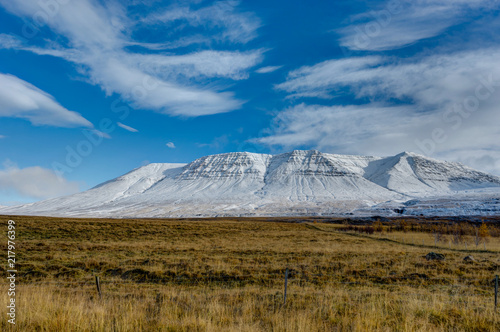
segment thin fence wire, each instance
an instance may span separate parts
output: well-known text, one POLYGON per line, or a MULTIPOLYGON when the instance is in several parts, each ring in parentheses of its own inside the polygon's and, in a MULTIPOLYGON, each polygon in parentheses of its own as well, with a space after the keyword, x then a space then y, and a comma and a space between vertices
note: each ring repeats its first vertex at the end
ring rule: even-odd
MULTIPOLYGON (((402 276, 396 276, 382 277, 376 276, 356 277, 356 281, 331 280, 330 278, 342 279, 344 276, 337 274, 320 274, 290 273, 289 278, 290 282, 307 284, 312 283, 348 285, 372 285, 395 286, 420 286, 424 285, 430 287, 471 288, 489 290, 493 290, 494 278, 459 278, 455 279, 412 276, 408 277, 402 276), (410 281, 410 283, 405 283, 405 281, 410 281)), ((284 273, 266 273, 255 275, 217 275, 217 274, 193 277, 180 275, 176 277, 154 278, 139 275, 128 277, 111 277, 101 276, 102 283, 142 284, 145 283, 163 283, 168 284, 172 283, 193 284, 205 282, 206 283, 235 282, 245 283, 260 282, 280 282, 283 277, 284 273)), ((30 285, 92 285, 96 282, 92 277, 86 280, 74 281, 61 279, 59 280, 40 280, 30 281, 26 280, 23 284, 30 285)))
MULTIPOLYGON (((458 305, 475 310, 489 310, 493 308, 494 283, 492 278, 458 278, 459 281, 446 278, 426 278, 419 281, 449 282, 446 284, 435 283, 424 285, 432 292, 435 288, 439 288, 440 293, 421 294, 417 291, 418 287, 422 287, 422 284, 398 283, 392 277, 374 278, 366 277, 353 281, 323 280, 320 284, 324 287, 336 287, 340 286, 347 287, 367 287, 365 296, 379 297, 384 296, 397 296, 394 301, 398 303, 412 303, 416 301, 428 303, 435 301, 446 304, 458 305), (369 287, 377 285, 400 287, 406 287, 400 289, 392 290, 388 293, 369 292, 369 287), (473 282, 488 283, 477 285, 473 282), (412 288, 416 291, 406 291, 412 288)), ((268 287, 279 292, 284 277, 284 273, 275 272, 271 273, 261 273, 257 275, 248 274, 231 276, 225 276, 209 275, 175 280, 155 279, 149 279, 137 280, 101 277, 101 285, 105 285, 104 291, 111 295, 118 289, 125 287, 132 290, 145 286, 149 286, 153 283, 163 286, 205 286, 220 285, 226 283, 233 288, 235 282, 253 281, 257 278, 271 278, 267 284, 258 284, 264 287, 268 287)), ((93 276, 87 279, 78 281, 66 280, 50 280, 27 282, 22 284, 28 286, 48 286, 61 287, 60 291, 86 294, 97 297, 95 280, 93 276)), ((294 293, 292 290, 309 285, 314 285, 314 283, 308 284, 310 278, 301 273, 289 276, 291 301, 298 292, 294 293)), ((315 274, 316 277, 339 277, 339 274, 315 274)), ((411 277, 398 277, 402 280, 416 281, 411 277)))

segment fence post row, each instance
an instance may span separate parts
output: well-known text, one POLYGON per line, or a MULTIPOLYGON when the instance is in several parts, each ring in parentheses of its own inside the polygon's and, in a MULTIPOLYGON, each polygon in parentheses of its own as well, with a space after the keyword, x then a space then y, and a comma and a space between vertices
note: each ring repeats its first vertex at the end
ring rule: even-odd
MULTIPOLYGON (((499 277, 500 276, 496 275, 494 281, 494 302, 495 310, 497 309, 498 305, 498 293, 499 277)), ((287 288, 288 282, 289 270, 287 267, 285 271, 284 290, 284 298, 283 305, 287 304, 286 303, 287 297, 287 288)), ((96 274, 95 278, 96 286, 99 297, 102 301, 102 292, 101 288, 100 279, 96 274)))

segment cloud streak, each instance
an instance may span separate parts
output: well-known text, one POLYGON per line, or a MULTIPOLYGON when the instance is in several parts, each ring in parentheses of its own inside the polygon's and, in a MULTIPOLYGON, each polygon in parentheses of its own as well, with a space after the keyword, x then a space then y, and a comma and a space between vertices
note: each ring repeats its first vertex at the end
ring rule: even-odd
POLYGON ((336 31, 342 36, 339 40, 340 45, 351 50, 360 51, 381 51, 397 49, 410 45, 418 41, 436 36, 448 28, 462 22, 465 18, 473 15, 482 9, 491 8, 496 5, 494 0, 459 0, 455 1, 441 0, 436 1, 424 0, 389 0, 380 9, 353 16, 352 19, 355 23, 336 31))
POLYGON ((313 66, 307 66, 291 72, 285 82, 276 86, 277 89, 288 92, 291 96, 306 97, 333 98, 345 93, 346 89, 358 99, 365 98, 387 100, 391 99, 408 100, 422 106, 443 106, 452 102, 458 102, 474 91, 477 85, 486 77, 493 76, 495 81, 500 80, 500 69, 496 64, 496 60, 500 53, 500 48, 488 48, 479 50, 459 52, 448 54, 438 54, 405 60, 395 60, 389 57, 371 56, 326 61, 313 66))
POLYGON ((427 116, 422 115, 417 119, 412 117, 411 111, 406 107, 385 107, 381 105, 339 106, 308 105, 302 102, 301 104, 288 108, 279 113, 275 119, 275 131, 272 135, 258 139, 257 142, 269 145, 278 145, 288 149, 298 146, 310 145, 322 150, 334 150, 340 153, 365 153, 370 150, 374 153, 384 155, 403 151, 406 143, 400 139, 409 135, 416 122, 428 122, 427 116), (374 147, 378 147, 374 152, 374 147))
POLYGON ((261 67, 254 72, 262 74, 269 73, 273 72, 283 67, 284 66, 267 66, 265 67, 261 67))
POLYGON ((69 110, 60 105, 52 96, 31 84, 12 75, 6 74, 0 74, 0 117, 6 117, 23 118, 28 120, 34 125, 40 126, 44 125, 60 127, 93 127, 92 124, 78 113, 69 110))
POLYGON ((133 132, 138 132, 138 130, 134 128, 124 124, 120 122, 117 122, 117 125, 122 128, 128 131, 133 132))
MULTIPOLYGON (((211 5, 200 9, 194 10, 187 6, 183 6, 175 5, 162 12, 152 14, 143 19, 142 22, 147 25, 172 25, 176 23, 186 23, 191 27, 199 27, 203 29, 211 29, 216 31, 210 38, 203 38, 193 39, 192 41, 197 43, 202 42, 209 44, 215 41, 226 41, 242 43, 246 43, 257 37, 256 30, 261 26, 261 22, 254 14, 246 12, 237 12, 237 8, 241 1, 218 1, 211 5)), ((186 27, 182 25, 177 28, 182 30, 186 27)))

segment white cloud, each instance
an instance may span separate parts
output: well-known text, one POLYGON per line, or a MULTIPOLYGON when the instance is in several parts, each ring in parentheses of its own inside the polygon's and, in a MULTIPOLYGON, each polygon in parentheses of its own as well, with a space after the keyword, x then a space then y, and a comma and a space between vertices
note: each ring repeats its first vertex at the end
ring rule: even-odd
POLYGON ((121 122, 117 122, 117 125, 122 128, 128 131, 133 132, 138 132, 138 130, 122 123, 121 122))
POLYGON ((495 81, 500 81, 500 69, 496 60, 500 54, 500 48, 488 48, 442 55, 438 54, 405 60, 395 60, 388 57, 370 56, 326 61, 310 67, 303 67, 290 73, 286 82, 279 84, 276 88, 288 92, 293 96, 300 96, 330 98, 345 94, 347 89, 357 98, 368 98, 372 99, 382 98, 386 100, 393 98, 404 100, 410 99, 413 103, 423 106, 441 107, 450 102, 459 102, 469 94, 474 94, 476 86, 484 79, 492 74, 495 81))
POLYGON ((90 132, 94 133, 100 137, 108 139, 111 139, 111 136, 107 133, 94 129, 90 130, 90 132))
MULTIPOLYGON (((261 61, 264 50, 257 50, 244 52, 232 51, 202 51, 181 55, 158 53, 153 54, 133 53, 128 47, 132 45, 155 48, 160 45, 137 42, 131 38, 138 22, 127 17, 126 9, 117 2, 105 5, 99 2, 88 0, 83 0, 66 5, 60 5, 56 13, 50 16, 46 23, 51 30, 67 38, 67 46, 52 42, 43 47, 37 47, 26 45, 7 37, 0 38, 0 44, 5 48, 14 48, 63 58, 76 64, 89 81, 100 86, 108 95, 118 93, 135 107, 155 110, 162 113, 189 116, 196 116, 227 112, 240 108, 242 104, 232 93, 224 91, 212 83, 208 85, 203 79, 214 78, 245 79, 248 75, 246 71, 261 61)), ((183 15, 174 13, 177 9, 173 7, 163 15, 175 15, 174 22, 182 18, 192 25, 207 25, 209 32, 219 34, 231 42, 249 40, 255 32, 256 27, 244 20, 250 14, 239 14, 234 11, 238 2, 228 2, 206 7, 194 12, 182 10, 183 15)), ((9 11, 19 16, 30 18, 41 9, 37 2, 22 3, 0 0, 1 4, 9 11)), ((147 28, 154 29, 158 28, 147 24, 163 24, 171 18, 151 16, 142 22, 147 28)))
POLYGON ((165 144, 167 145, 166 146, 173 149, 176 148, 175 144, 173 142, 169 142, 165 144))
POLYGON ((265 144, 287 147, 306 145, 333 152, 385 155, 391 155, 406 150, 452 160, 461 161, 483 170, 500 174, 500 163, 491 160, 500 160, 500 131, 498 127, 500 116, 498 109, 500 102, 500 68, 497 64, 500 49, 491 48, 453 53, 445 55, 439 54, 396 60, 392 58, 372 56, 326 61, 313 66, 301 68, 290 73, 286 82, 276 86, 296 97, 329 98, 330 106, 310 105, 303 104, 283 110, 275 119, 274 127, 266 137, 261 137, 258 141, 265 144), (354 98, 349 105, 337 105, 339 96, 354 98))
POLYGON ((4 168, 0 170, 0 191, 9 194, 16 194, 26 198, 45 199, 75 193, 79 191, 79 187, 78 183, 69 181, 59 177, 51 170, 36 166, 21 169, 8 161, 4 164, 4 168))
POLYGON ((211 90, 177 84, 162 80, 147 74, 136 67, 127 65, 122 59, 114 58, 107 58, 101 63, 95 63, 90 74, 93 83, 98 84, 110 95, 115 92, 119 93, 137 107, 155 110, 167 114, 190 116, 197 116, 228 112, 239 108, 243 103, 233 98, 233 93, 227 92, 215 92, 211 90))
MULTIPOLYGON (((200 9, 194 10, 187 6, 181 6, 175 5, 160 13, 154 13, 145 18, 143 22, 147 24, 172 24, 178 22, 186 22, 192 27, 200 27, 212 29, 222 30, 209 38, 203 38, 202 41, 210 43, 210 40, 218 40, 245 43, 253 39, 257 36, 256 31, 261 25, 260 21, 253 13, 238 12, 237 7, 241 1, 218 1, 211 5, 200 9)), ((183 29, 182 25, 177 29, 183 29)))
POLYGON ((459 0, 455 1, 443 0, 389 0, 380 9, 352 17, 356 23, 343 28, 337 32, 341 35, 340 44, 352 50, 367 50, 378 51, 396 49, 409 45, 420 40, 433 37, 439 34, 449 27, 462 22, 466 16, 471 16, 475 11, 497 5, 494 0, 459 0))
POLYGON ((267 66, 265 67, 261 67, 254 72, 262 74, 269 73, 273 72, 283 67, 284 66, 267 66))
POLYGON ((47 125, 61 127, 93 127, 92 124, 78 113, 68 110, 59 104, 52 96, 29 83, 12 75, 4 74, 0 74, 0 117, 8 117, 25 118, 35 125, 47 125))
POLYGON ((247 69, 256 65, 262 60, 262 50, 247 52, 241 52, 235 51, 231 52, 223 51, 214 51, 210 50, 197 52, 180 56, 148 55, 139 54, 131 56, 130 60, 134 62, 143 70, 149 74, 158 76, 167 79, 185 78, 220 77, 228 78, 236 80, 248 78, 247 69))
POLYGON ((286 81, 280 84, 276 85, 276 88, 290 93, 292 97, 311 97, 332 98, 331 92, 340 85, 364 80, 365 72, 380 65, 383 61, 383 58, 379 56, 366 56, 368 57, 350 58, 335 60, 330 60, 311 66, 305 66, 289 73, 286 81))
POLYGON ((12 35, 6 34, 0 34, 0 47, 4 48, 5 49, 10 49, 22 47, 22 41, 17 37, 12 35))
POLYGON ((347 154, 368 152, 383 155, 397 153, 405 150, 407 141, 401 139, 407 136, 411 139, 412 128, 418 123, 424 123, 428 121, 427 117, 423 115, 417 118, 413 118, 411 113, 407 107, 388 107, 373 105, 324 106, 318 105, 308 105, 303 103, 284 110, 278 114, 274 121, 275 127, 272 135, 257 139, 257 141, 264 144, 281 146, 290 149, 297 146, 310 145, 323 151, 334 151, 347 154))

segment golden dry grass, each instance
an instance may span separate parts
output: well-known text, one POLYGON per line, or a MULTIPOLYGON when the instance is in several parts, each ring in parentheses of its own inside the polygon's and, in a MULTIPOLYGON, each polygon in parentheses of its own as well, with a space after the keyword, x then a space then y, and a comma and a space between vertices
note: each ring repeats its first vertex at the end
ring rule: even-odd
MULTIPOLYGON (((35 331, 439 331, 446 330, 469 331, 500 331, 500 316, 494 311, 492 279, 499 271, 500 263, 497 239, 491 239, 486 250, 464 250, 460 248, 432 248, 431 236, 421 233, 394 233, 368 236, 338 232, 335 225, 320 223, 281 222, 245 219, 193 220, 130 220, 66 219, 31 217, 10 217, 16 221, 18 268, 18 312, 16 329, 12 329, 3 313, 0 330, 35 331), (444 262, 428 261, 421 257, 431 250, 446 254, 444 262), (286 268, 290 270, 287 304, 283 306, 283 275, 286 268), (102 281, 103 299, 98 299, 93 276, 98 275, 102 281), (474 263, 464 262, 462 258, 471 253, 478 260, 474 263), (429 242, 422 247, 421 238, 429 242)), ((0 293, 0 303, 7 303, 7 292, 0 293)), ((8 217, 2 218, 0 226, 6 229, 8 217)), ((2 252, 6 252, 6 240, 1 244, 2 252)))

